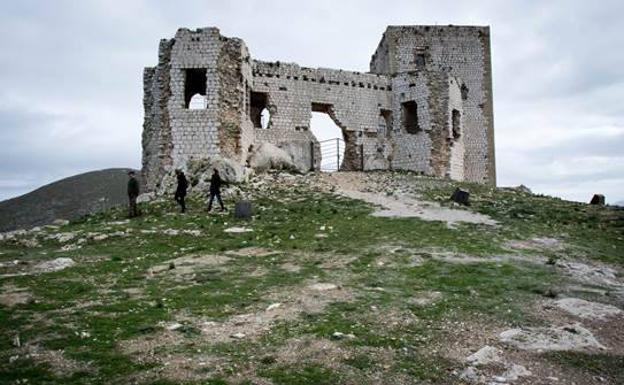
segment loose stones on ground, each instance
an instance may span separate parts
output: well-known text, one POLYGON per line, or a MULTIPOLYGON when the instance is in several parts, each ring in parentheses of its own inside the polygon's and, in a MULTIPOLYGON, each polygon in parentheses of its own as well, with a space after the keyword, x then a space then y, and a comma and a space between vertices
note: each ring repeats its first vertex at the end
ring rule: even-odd
POLYGON ((499 335, 500 340, 505 343, 512 345, 524 350, 543 351, 564 351, 573 350, 596 349, 604 350, 606 347, 599 343, 590 331, 578 323, 554 327, 536 327, 511 329, 503 332, 499 335))
POLYGON ((604 319, 622 314, 622 310, 614 306, 600 303, 587 301, 582 299, 574 298, 566 298, 555 301, 556 306, 575 316, 587 319, 595 319, 604 320, 604 319))

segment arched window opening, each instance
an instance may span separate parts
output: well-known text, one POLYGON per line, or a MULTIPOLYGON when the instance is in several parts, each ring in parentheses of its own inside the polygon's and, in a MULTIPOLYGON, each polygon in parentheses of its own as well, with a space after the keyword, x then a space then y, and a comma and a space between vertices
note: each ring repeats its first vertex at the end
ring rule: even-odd
POLYGON ((265 129, 269 128, 270 121, 271 115, 269 110, 265 106, 260 113, 260 122, 261 128, 265 129))
POLYGON ((207 101, 205 96, 198 93, 195 93, 191 98, 188 107, 188 109, 193 110, 202 109, 206 109, 207 107, 207 101))

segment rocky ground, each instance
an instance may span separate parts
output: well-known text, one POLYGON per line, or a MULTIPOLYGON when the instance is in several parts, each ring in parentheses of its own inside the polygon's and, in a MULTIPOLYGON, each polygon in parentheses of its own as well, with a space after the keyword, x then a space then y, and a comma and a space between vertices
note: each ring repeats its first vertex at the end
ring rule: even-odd
POLYGON ((408 173, 379 172, 294 175, 276 172, 254 177, 246 184, 229 186, 223 196, 231 209, 234 200, 251 199, 255 212, 252 220, 235 220, 230 212, 206 214, 204 196, 191 197, 187 214, 179 214, 168 197, 154 197, 141 205, 143 217, 125 220, 123 210, 114 210, 69 223, 60 221, 46 227, 0 234, 0 384, 395 384, 624 384, 624 210, 611 207, 597 207, 534 195, 524 189, 497 189, 428 178, 408 173), (457 185, 471 191, 471 207, 461 207, 447 200, 457 185))

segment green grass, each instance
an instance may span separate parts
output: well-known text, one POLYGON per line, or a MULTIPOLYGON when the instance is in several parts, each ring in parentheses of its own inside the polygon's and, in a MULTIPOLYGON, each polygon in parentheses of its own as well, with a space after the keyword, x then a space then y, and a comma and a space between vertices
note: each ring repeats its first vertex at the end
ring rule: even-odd
MULTIPOLYGON (((344 383, 347 375, 364 376, 377 369, 429 382, 451 382, 448 368, 460 365, 428 351, 448 337, 442 325, 462 321, 512 326, 539 323, 526 309, 529 304, 565 282, 552 265, 493 261, 463 265, 431 259, 433 250, 487 257, 511 252, 503 244, 508 240, 544 236, 560 238, 568 245, 564 251, 525 251, 554 259, 566 255, 624 264, 623 212, 464 183, 472 193, 472 209, 491 216, 502 224, 498 227, 462 224, 453 229, 440 222, 427 222, 414 218, 381 218, 369 216, 372 208, 365 203, 301 188, 288 189, 277 186, 270 195, 255 194, 256 215, 249 221, 237 221, 230 215, 205 215, 202 201, 189 199, 190 213, 179 215, 173 202, 165 201, 141 205, 144 215, 121 226, 109 222, 124 220, 125 210, 113 210, 81 219, 62 228, 61 232, 77 232, 85 241, 80 249, 60 252, 61 244, 44 236, 55 230, 44 230, 39 247, 27 248, 10 241, 0 243, 0 261, 23 260, 35 262, 67 255, 78 264, 60 272, 4 278, 0 282, 29 289, 37 301, 9 308, 0 306, 0 384, 27 378, 29 383, 64 384, 94 384, 123 383, 160 365, 149 360, 139 362, 119 349, 120 341, 160 335, 162 322, 175 321, 181 314, 190 319, 222 321, 234 315, 257 311, 269 305, 271 294, 288 293, 310 281, 338 282, 354 296, 351 301, 329 304, 321 312, 275 322, 270 331, 259 338, 218 345, 201 339, 200 329, 189 320, 179 331, 182 341, 179 345, 162 347, 162 352, 195 357, 199 350, 224 359, 220 372, 198 370, 196 383, 224 384, 250 362, 256 364, 256 375, 280 384, 344 383), (353 333, 357 338, 332 341, 353 354, 331 369, 318 362, 285 365, 277 358, 286 341, 305 337, 331 340, 333 332, 353 333), (210 267, 181 278, 169 273, 150 278, 148 269, 186 254, 220 254, 250 246, 266 247, 278 253, 264 257, 233 257, 222 266, 210 267), (22 341, 51 350, 62 350, 65 357, 87 364, 92 370, 59 377, 48 364, 21 356, 10 364, 8 359, 19 352, 10 343, 17 333, 22 341), (391 368, 381 369, 360 352, 366 349, 388 349, 395 352, 391 368), (441 298, 424 307, 412 304, 411 299, 433 291, 441 293, 441 298), (391 314, 403 314, 414 322, 392 326, 382 323, 391 314), (162 234, 164 229, 200 230, 202 236, 162 234), (252 227, 253 232, 229 235, 222 230, 232 226, 252 227), (322 266, 329 259, 350 259, 350 263, 329 268, 322 266), (291 273, 279 267, 286 262, 297 265, 301 270, 291 273), (96 241, 88 233, 109 234, 109 239, 96 241), (424 259, 424 263, 415 267, 410 262, 415 255, 424 259), (386 246, 402 248, 392 254, 386 246), (382 266, 376 263, 382 258, 389 263, 382 266), (127 236, 112 235, 123 229, 127 236), (128 288, 140 294, 129 295, 128 288), (322 231, 327 238, 316 237, 322 231)), ((445 203, 453 187, 445 182, 401 173, 414 182, 426 197, 445 203)), ((610 357, 559 356, 552 359, 596 369, 613 367, 618 361, 610 357)), ((167 384, 180 382, 172 378, 152 379, 144 383, 167 384)), ((610 377, 621 378, 621 373, 609 369, 610 377)))

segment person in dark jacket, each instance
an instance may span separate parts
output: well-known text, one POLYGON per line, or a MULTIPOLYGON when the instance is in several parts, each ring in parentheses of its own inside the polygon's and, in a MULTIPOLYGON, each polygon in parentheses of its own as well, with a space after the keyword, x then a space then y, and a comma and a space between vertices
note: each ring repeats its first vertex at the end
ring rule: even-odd
POLYGON ((218 170, 214 168, 213 173, 210 182, 210 186, 209 190, 210 196, 208 206, 208 212, 210 212, 212 207, 213 199, 216 197, 221 207, 221 211, 224 211, 225 209, 220 193, 220 189, 222 182, 218 170))
POLYGON ((140 192, 139 185, 138 181, 136 180, 134 171, 129 171, 128 174, 129 178, 127 186, 127 191, 129 200, 128 213, 129 218, 136 217, 140 215, 137 207, 137 198, 140 192))
POLYGON ((188 186, 188 182, 182 170, 176 168, 175 172, 177 177, 177 186, 174 198, 181 208, 181 213, 184 213, 186 209, 185 204, 185 198, 188 186))

